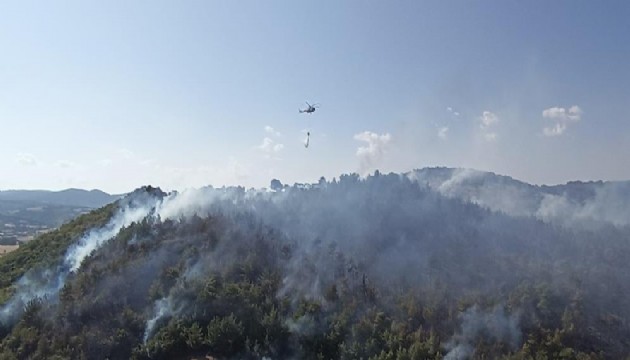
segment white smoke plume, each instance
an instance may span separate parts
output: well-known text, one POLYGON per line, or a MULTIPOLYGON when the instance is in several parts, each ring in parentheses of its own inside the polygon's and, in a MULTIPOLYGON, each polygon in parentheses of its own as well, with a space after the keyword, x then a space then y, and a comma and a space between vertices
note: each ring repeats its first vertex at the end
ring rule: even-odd
POLYGON ((376 133, 368 131, 363 132, 354 135, 354 139, 358 141, 366 142, 366 146, 361 146, 357 149, 356 154, 360 161, 359 172, 361 175, 365 175, 375 168, 378 164, 387 150, 392 138, 389 133, 382 134, 380 135, 376 133))
POLYGON ((619 227, 629 225, 630 223, 630 184, 618 182, 602 183, 594 189, 593 195, 580 202, 570 198, 565 194, 560 195, 552 194, 545 194, 540 202, 540 206, 536 211, 535 216, 546 221, 556 221, 567 226, 572 226, 579 225, 584 226, 590 223, 609 223, 619 227))
MULTIPOLYGON (((448 291, 456 294, 469 292, 490 293, 500 284, 518 284, 525 278, 535 278, 548 268, 558 283, 568 274, 595 261, 604 268, 585 280, 592 283, 622 284, 623 271, 611 271, 615 268, 597 256, 584 260, 591 252, 580 252, 583 246, 565 246, 571 244, 593 243, 590 234, 574 234, 526 217, 534 215, 540 217, 597 216, 621 223, 625 204, 621 194, 628 193, 628 187, 597 184, 593 195, 578 197, 523 183, 510 178, 473 170, 457 169, 428 169, 406 175, 377 173, 364 179, 355 174, 341 176, 337 182, 288 186, 281 191, 246 190, 242 187, 193 189, 146 202, 146 210, 135 212, 140 206, 136 205, 112 218, 112 223, 92 232, 68 250, 58 268, 31 274, 20 282, 31 282, 22 292, 22 303, 46 295, 47 285, 58 292, 66 278, 73 280, 71 269, 81 273, 118 259, 117 254, 127 254, 130 243, 148 245, 146 251, 129 263, 123 273, 110 276, 103 280, 98 294, 112 294, 113 284, 119 284, 121 295, 143 283, 148 288, 159 279, 160 272, 174 265, 178 270, 175 286, 170 282, 149 298, 144 290, 131 297, 145 316, 144 333, 138 333, 138 341, 149 342, 169 319, 195 318, 196 308, 190 294, 213 273, 224 271, 241 260, 238 255, 251 250, 268 256, 282 282, 274 290, 279 298, 295 303, 303 299, 318 301, 324 309, 328 306, 325 294, 334 284, 338 294, 358 294, 367 298, 367 289, 374 286, 375 292, 408 284, 420 288, 441 279, 447 279, 448 291), (102 247, 122 226, 151 215, 154 235, 129 234, 129 242, 116 241, 102 247), (178 228, 183 231, 162 237, 160 230, 178 228), (86 262, 86 255, 100 250, 98 257, 86 262), (554 270, 558 262, 575 268, 554 270), (212 229, 212 236, 206 236, 201 228, 212 229), (471 202, 496 211, 489 211, 465 202, 471 202), (498 212, 520 215, 511 218, 498 212), (266 245, 261 252, 256 245, 266 245)), ((461 330, 449 332, 455 334, 447 346, 447 359, 460 359, 472 356, 478 338, 515 347, 520 343, 519 316, 498 307, 487 311, 474 307, 461 314, 461 330)), ((283 323, 291 333, 317 333, 325 322, 317 317, 302 314, 283 323)))
POLYGON ((518 314, 507 314, 503 306, 497 306, 489 312, 480 311, 477 306, 470 308, 460 315, 462 322, 460 332, 454 335, 446 344, 447 353, 444 358, 446 360, 461 360, 470 359, 474 354, 474 344, 477 339, 483 338, 489 341, 501 342, 508 345, 513 349, 517 348, 521 342, 522 334, 519 328, 519 318, 518 314))
POLYGON ((535 186, 507 177, 470 169, 443 169, 425 169, 409 173, 407 177, 421 185, 427 186, 448 197, 457 198, 474 203, 492 210, 514 216, 531 216, 547 222, 553 222, 567 226, 585 226, 608 223, 617 226, 625 226, 630 224, 630 182, 569 183, 565 185, 553 186, 535 186))
POLYGON ((64 267, 68 267, 71 272, 77 271, 84 259, 90 255, 94 251, 100 247, 107 241, 114 237, 121 229, 141 220, 147 216, 152 208, 148 207, 136 208, 125 207, 120 210, 103 228, 92 230, 85 236, 81 238, 78 242, 68 249, 64 261, 64 267))
POLYGON ((91 230, 83 236, 73 245, 68 248, 62 262, 56 267, 45 269, 32 269, 26 273, 18 280, 15 293, 4 305, 0 310, 0 324, 11 325, 18 319, 25 305, 31 301, 40 298, 54 299, 64 285, 68 276, 79 269, 84 260, 93 252, 102 246, 116 235, 123 228, 146 217, 156 206, 158 199, 152 196, 136 199, 131 196, 109 221, 106 225, 101 228, 91 230))
POLYGON ((173 305, 172 297, 168 297, 157 300, 154 305, 154 316, 148 320, 144 334, 143 340, 145 344, 149 339, 155 332, 158 321, 166 317, 171 316, 176 312, 176 310, 173 305))
POLYGON ((285 323, 290 332, 294 334, 307 335, 311 335, 316 333, 321 330, 319 325, 312 316, 308 315, 304 315, 296 319, 288 319, 285 323))

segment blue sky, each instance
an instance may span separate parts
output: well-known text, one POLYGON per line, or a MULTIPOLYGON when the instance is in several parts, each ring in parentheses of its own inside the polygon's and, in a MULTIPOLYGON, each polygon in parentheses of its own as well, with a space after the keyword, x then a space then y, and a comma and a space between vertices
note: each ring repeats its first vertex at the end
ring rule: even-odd
POLYGON ((316 2, 208 1, 164 2, 160 1, 54 2, 13 1, 0 3, 0 189, 19 188, 61 189, 75 187, 124 192, 148 183, 170 189, 208 185, 267 186, 273 177, 288 183, 314 181, 350 172, 391 171, 401 172, 428 166, 457 166, 497 172, 535 183, 558 183, 579 179, 630 179, 630 118, 627 107, 630 100, 630 4, 624 1, 397 1, 320 1, 316 2), (305 100, 322 104, 313 115, 298 114, 305 100), (303 147, 306 131, 312 132, 309 149, 303 147))

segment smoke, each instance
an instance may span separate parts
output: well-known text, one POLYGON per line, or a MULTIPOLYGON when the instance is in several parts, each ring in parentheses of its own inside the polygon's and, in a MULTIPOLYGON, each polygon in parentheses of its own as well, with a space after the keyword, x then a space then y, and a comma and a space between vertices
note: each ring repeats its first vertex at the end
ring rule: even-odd
POLYGON ((156 210, 156 215, 165 220, 168 219, 176 219, 179 217, 189 217, 196 214, 201 215, 207 212, 207 208, 212 202, 214 198, 220 196, 220 192, 216 191, 209 187, 205 188, 197 189, 186 189, 185 191, 166 197, 156 210))
POLYGON ((155 207, 160 198, 152 196, 142 196, 142 191, 137 191, 119 202, 119 209, 106 225, 101 228, 91 230, 68 248, 61 263, 50 268, 44 269, 33 268, 28 271, 17 281, 14 295, 0 308, 0 324, 10 326, 18 320, 26 304, 38 298, 43 298, 54 300, 70 275, 78 270, 85 259, 119 233, 121 229, 145 218, 155 207))
POLYGON ((438 168, 419 170, 409 173, 408 177, 420 185, 427 186, 448 197, 462 199, 492 210, 514 216, 530 216, 548 222, 557 223, 567 227, 580 226, 595 226, 599 224, 611 224, 617 226, 625 226, 630 224, 630 182, 607 182, 585 183, 576 182, 555 186, 535 186, 515 180, 509 177, 470 169, 454 169, 438 168))
POLYGON ((470 169, 425 169, 412 172, 408 174, 409 178, 421 185, 427 186, 445 196, 452 198, 457 198, 500 212, 515 216, 531 216, 535 212, 538 196, 528 185, 514 181, 510 178, 496 176, 492 174, 470 169))
MULTIPOLYGON (((282 304, 280 324, 292 335, 308 336, 326 331, 334 309, 346 299, 354 305, 348 321, 355 321, 369 307, 391 309, 406 293, 439 295, 434 315, 459 299, 493 299, 510 294, 523 283, 546 280, 560 294, 577 277, 592 308, 604 308, 624 319, 628 315, 622 294, 629 292, 627 229, 607 227, 605 232, 580 231, 547 224, 563 221, 603 221, 616 226, 627 221, 628 185, 624 183, 573 183, 557 187, 537 187, 505 177, 469 169, 423 169, 407 174, 344 175, 330 182, 285 186, 281 191, 247 190, 241 187, 192 189, 162 197, 145 192, 141 201, 119 203, 121 209, 104 227, 91 231, 70 247, 57 267, 41 272, 30 271, 20 280, 15 297, 21 305, 39 296, 56 295, 65 282, 90 279, 98 284, 85 295, 81 311, 88 312, 96 301, 130 307, 138 314, 137 340, 151 347, 160 328, 180 320, 207 324, 210 318, 228 316, 237 297, 219 298, 225 289, 218 283, 211 297, 205 298, 207 282, 213 279, 224 284, 257 284, 267 271, 274 274, 265 299, 273 298, 261 307, 282 304), (314 303, 312 313, 299 310, 306 303, 314 303)), ((461 327, 456 332, 452 324, 441 325, 441 340, 454 334, 446 346, 448 360, 474 357, 474 350, 482 340, 515 349, 521 342, 520 322, 537 315, 509 313, 501 305, 486 311, 474 305, 460 315, 461 327)), ((432 308, 429 295, 417 302, 432 308)), ((396 320, 406 322, 406 315, 396 320)))
POLYGON ((620 227, 625 226, 630 224, 630 183, 618 182, 612 182, 594 185, 590 190, 589 196, 584 199, 584 196, 576 198, 572 198, 566 194, 559 195, 551 194, 545 194, 535 215, 542 219, 550 221, 556 221, 567 226, 582 226, 590 224, 607 223, 620 227))
POLYGON ((90 231, 87 235, 83 237, 75 244, 70 247, 65 255, 63 268, 68 268, 71 273, 77 271, 84 259, 97 249, 101 247, 103 243, 114 237, 121 229, 141 220, 148 215, 153 207, 132 208, 126 207, 119 210, 109 223, 102 228, 90 231))
POLYGON ((304 336, 312 335, 320 331, 322 327, 320 323, 319 325, 314 318, 310 315, 304 315, 296 319, 288 319, 285 324, 291 333, 295 334, 306 335, 304 336))
POLYGON ((365 131, 354 135, 354 139, 358 141, 366 142, 367 145, 358 147, 356 154, 359 159, 360 164, 359 169, 359 173, 362 175, 366 175, 378 165, 384 154, 388 149, 391 139, 391 135, 387 133, 380 135, 369 131, 365 131))
POLYGON ((19 320, 25 306, 34 299, 39 299, 49 298, 57 293, 62 287, 68 274, 60 268, 55 269, 33 270, 29 271, 17 281, 15 294, 4 304, 0 310, 0 325, 5 326, 10 326, 19 320))
MULTIPOLYGON (((303 298, 325 303, 323 292, 337 281, 341 269, 352 264, 362 264, 355 287, 360 286, 361 271, 377 283, 389 284, 402 281, 418 284, 429 282, 435 275, 431 268, 436 260, 448 255, 455 264, 444 267, 439 275, 449 279, 455 289, 491 286, 465 280, 484 270, 498 282, 514 283, 518 277, 532 275, 523 273, 493 273, 492 269, 479 266, 479 259, 503 255, 517 249, 520 256, 530 256, 529 249, 540 245, 513 229, 540 228, 526 218, 552 219, 551 207, 537 188, 508 178, 472 170, 432 169, 404 175, 374 176, 364 180, 355 175, 343 175, 337 184, 286 187, 283 192, 247 191, 242 188, 212 188, 192 189, 165 198, 155 213, 163 220, 188 219, 192 217, 211 218, 218 215, 234 217, 249 213, 253 222, 277 231, 291 251, 291 256, 283 266, 282 285, 278 293, 279 297, 289 296, 293 302, 303 298), (458 198, 504 214, 525 218, 520 220, 481 212, 476 206, 464 207, 458 198), (414 277, 409 274, 423 274, 414 277)), ((234 258, 236 244, 232 241, 221 244, 209 261, 217 269, 234 258)), ((537 240, 549 239, 560 236, 544 228, 538 230, 537 240)), ((602 194, 595 198, 603 206, 614 194, 602 194)), ((570 256, 566 249, 549 248, 548 253, 564 252, 563 257, 570 256)), ((582 208, 598 209, 589 201, 582 208)), ((559 239, 544 246, 559 246, 559 239)), ((603 216, 607 212, 591 210, 603 216)))
POLYGON ((152 317, 147 320, 142 343, 146 343, 155 333, 160 322, 169 318, 179 316, 186 310, 190 308, 190 301, 184 296, 186 287, 189 282, 198 278, 206 273, 207 267, 200 262, 196 262, 193 266, 188 267, 183 275, 177 279, 176 284, 169 290, 168 295, 155 301, 152 310, 152 317))
POLYGON ((448 352, 443 359, 448 360, 462 360, 471 358, 474 354, 475 342, 481 339, 488 342, 498 342, 506 344, 512 349, 516 349, 521 343, 522 334, 519 328, 519 314, 506 314, 504 307, 499 305, 488 312, 482 312, 476 305, 468 309, 463 313, 459 315, 462 322, 460 331, 450 340, 446 343, 445 347, 448 352))
POLYGON ((148 340, 154 333, 157 324, 161 319, 172 316, 172 315, 180 310, 174 308, 173 302, 171 297, 168 297, 157 300, 154 305, 154 316, 146 322, 147 323, 143 338, 145 345, 148 340))

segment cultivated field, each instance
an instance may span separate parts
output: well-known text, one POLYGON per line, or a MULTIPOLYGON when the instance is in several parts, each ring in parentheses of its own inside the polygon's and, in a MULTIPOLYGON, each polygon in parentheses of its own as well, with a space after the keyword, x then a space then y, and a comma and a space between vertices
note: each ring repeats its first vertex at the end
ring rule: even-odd
POLYGON ((6 254, 19 248, 19 245, 0 245, 0 256, 2 256, 6 254))

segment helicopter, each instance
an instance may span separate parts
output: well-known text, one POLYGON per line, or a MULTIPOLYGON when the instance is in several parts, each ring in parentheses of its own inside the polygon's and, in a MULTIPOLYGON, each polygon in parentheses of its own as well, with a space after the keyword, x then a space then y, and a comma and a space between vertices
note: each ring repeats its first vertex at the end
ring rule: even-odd
POLYGON ((299 113, 307 113, 309 114, 315 112, 316 110, 319 106, 319 104, 314 104, 312 105, 307 102, 306 101, 306 105, 309 106, 305 109, 299 109, 299 113))

